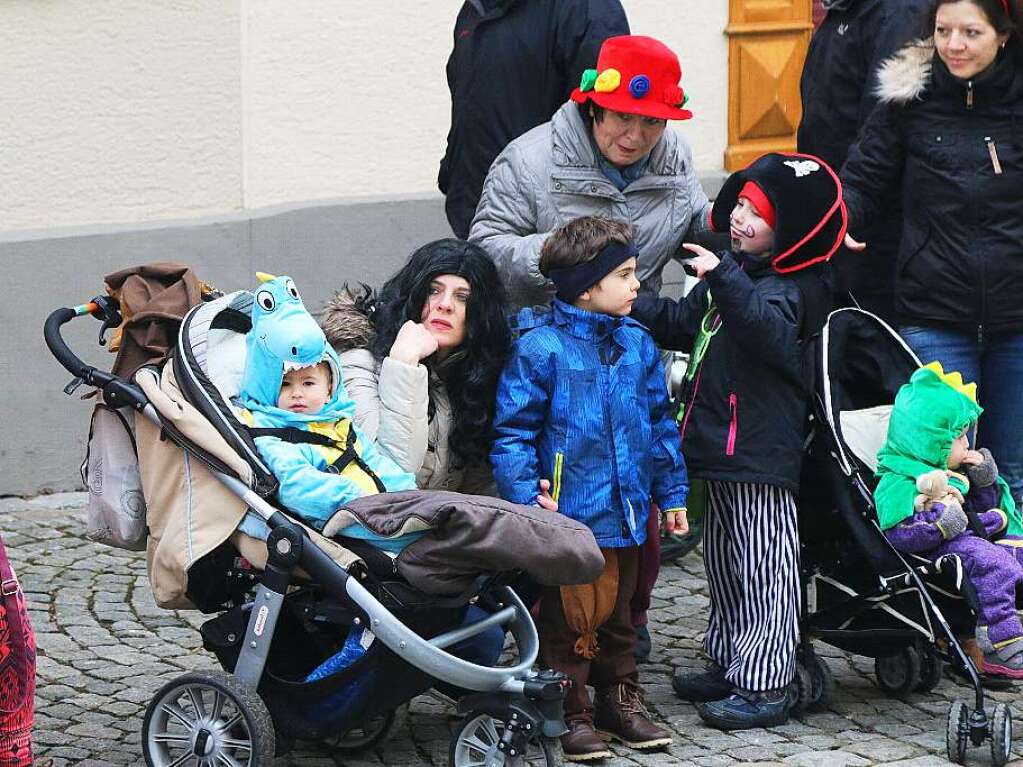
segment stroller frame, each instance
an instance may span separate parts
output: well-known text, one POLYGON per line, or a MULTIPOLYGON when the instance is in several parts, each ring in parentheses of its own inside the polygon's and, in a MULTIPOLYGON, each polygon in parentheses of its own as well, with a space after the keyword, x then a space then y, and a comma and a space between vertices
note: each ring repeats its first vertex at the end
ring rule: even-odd
MULTIPOLYGON (((566 733, 562 705, 570 681, 557 672, 531 670, 539 651, 539 638, 528 609, 510 587, 502 584, 495 593, 499 610, 488 617, 425 639, 396 618, 372 593, 311 540, 305 530, 241 481, 207 462, 214 476, 262 518, 270 529, 267 564, 260 578, 233 675, 217 674, 215 691, 261 707, 256 690, 262 680, 276 626, 296 567, 301 567, 330 596, 352 605, 357 615, 352 625, 364 624, 396 656, 438 680, 474 693, 459 700, 458 713, 466 715, 466 727, 487 716, 498 722, 484 723, 491 734, 496 723, 499 737, 489 739, 484 759, 487 765, 517 764, 529 747, 539 745, 549 764, 554 752, 551 743, 543 741, 566 733), (518 648, 518 663, 505 667, 480 666, 447 653, 446 649, 497 625, 504 626, 512 635, 518 648)), ((61 327, 76 317, 91 315, 104 322, 104 329, 121 323, 117 306, 109 297, 97 297, 85 305, 54 310, 45 321, 44 339, 52 355, 75 377, 64 390, 70 395, 82 383, 101 389, 105 403, 114 408, 130 407, 160 426, 165 423, 140 386, 87 364, 73 353, 61 336, 61 327)), ((261 765, 274 756, 274 737, 251 751, 250 767, 261 765)), ((192 745, 197 763, 204 764, 215 735, 207 732, 192 745)), ((194 454, 197 449, 170 429, 164 432, 181 448, 194 454)), ((196 673, 181 676, 182 683, 195 683, 196 673)), ((456 764, 456 741, 452 747, 452 764, 456 764)), ((265 707, 261 713, 269 720, 265 707)))
MULTIPOLYGON (((861 532, 850 525, 850 533, 856 538, 869 530, 873 532, 870 542, 882 541, 886 555, 899 564, 899 571, 890 575, 877 571, 878 586, 871 591, 853 594, 850 598, 812 615, 808 607, 808 585, 820 576, 814 572, 802 580, 802 644, 800 652, 807 667, 817 662, 810 644, 811 636, 844 649, 843 640, 858 632, 824 628, 838 615, 849 621, 897 595, 913 592, 918 597, 926 625, 921 625, 889 608, 885 608, 906 624, 907 632, 890 630, 892 648, 906 645, 905 633, 915 633, 933 647, 932 651, 962 668, 974 689, 974 705, 971 710, 963 701, 952 702, 947 720, 946 739, 949 760, 963 764, 968 743, 978 746, 990 739, 993 764, 1005 764, 1011 749, 1011 716, 1005 703, 996 704, 990 718, 985 711, 985 698, 980 676, 972 659, 961 646, 952 627, 931 592, 935 586, 925 583, 925 577, 942 574, 945 561, 959 560, 954 554, 932 561, 922 557, 904 555, 894 547, 883 533, 875 516, 861 510, 874 508, 873 495, 856 458, 850 455, 837 426, 839 420, 830 385, 829 338, 834 317, 863 315, 886 330, 908 355, 919 364, 915 354, 889 325, 875 315, 857 308, 844 308, 831 312, 821 334, 817 376, 825 384, 814 388, 813 409, 817 435, 809 439, 823 439, 825 449, 833 457, 841 472, 829 472, 831 494, 842 518, 860 517, 868 527, 861 532), (947 651, 941 652, 936 647, 940 636, 947 640, 947 651), (859 509, 853 501, 857 496, 861 500, 859 509)), ((858 541, 864 549, 869 542, 858 541)))

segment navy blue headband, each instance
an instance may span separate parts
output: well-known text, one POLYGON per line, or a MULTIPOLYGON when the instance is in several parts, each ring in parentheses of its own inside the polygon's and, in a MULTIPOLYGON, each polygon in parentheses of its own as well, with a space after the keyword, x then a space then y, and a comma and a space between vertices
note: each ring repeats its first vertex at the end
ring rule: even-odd
POLYGON ((584 292, 597 283, 617 267, 629 259, 638 256, 638 251, 632 243, 623 244, 611 241, 592 260, 566 268, 552 269, 548 275, 557 288, 557 297, 567 303, 572 303, 584 292))

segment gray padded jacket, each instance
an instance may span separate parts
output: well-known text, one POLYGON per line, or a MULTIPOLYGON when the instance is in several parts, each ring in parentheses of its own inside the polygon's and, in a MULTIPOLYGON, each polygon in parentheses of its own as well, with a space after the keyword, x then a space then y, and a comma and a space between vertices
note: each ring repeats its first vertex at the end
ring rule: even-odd
POLYGON ((591 135, 574 102, 568 101, 557 111, 551 121, 535 128, 510 143, 490 167, 468 239, 482 246, 494 259, 504 279, 511 303, 518 307, 549 303, 554 290, 539 270, 540 250, 549 233, 572 219, 586 215, 600 215, 632 223, 639 254, 637 275, 646 291, 659 292, 664 264, 678 254, 681 241, 706 242, 709 231, 710 203, 699 182, 688 143, 672 129, 666 130, 651 152, 646 172, 621 192, 602 174, 591 135))

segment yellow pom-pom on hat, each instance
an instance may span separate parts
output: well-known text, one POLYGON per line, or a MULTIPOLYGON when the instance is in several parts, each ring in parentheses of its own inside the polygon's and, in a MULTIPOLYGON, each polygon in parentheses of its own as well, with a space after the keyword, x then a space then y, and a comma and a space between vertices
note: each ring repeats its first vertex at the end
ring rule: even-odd
POLYGON ((265 283, 277 279, 277 277, 271 274, 263 272, 257 271, 256 276, 260 283, 265 283))
POLYGON ((598 76, 594 85, 594 90, 599 93, 609 93, 614 91, 621 85, 621 74, 617 69, 609 68, 601 72, 598 76))

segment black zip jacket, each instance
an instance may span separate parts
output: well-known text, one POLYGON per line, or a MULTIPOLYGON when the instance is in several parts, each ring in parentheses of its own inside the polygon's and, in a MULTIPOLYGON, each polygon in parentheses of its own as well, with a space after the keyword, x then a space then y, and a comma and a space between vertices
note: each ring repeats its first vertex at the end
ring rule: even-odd
POLYGON ((579 84, 583 70, 595 67, 601 43, 608 37, 629 34, 629 25, 619 0, 469 0, 464 3, 456 21, 453 50, 447 64, 447 77, 452 100, 451 124, 438 178, 439 190, 446 195, 445 211, 454 233, 463 240, 468 234, 489 166, 508 143, 535 126, 546 123, 579 84))
POLYGON ((708 289, 719 311, 717 329, 687 394, 682 429, 683 451, 690 476, 708 480, 763 483, 798 492, 811 383, 806 340, 822 327, 828 304, 828 286, 825 269, 816 268, 790 275, 779 275, 766 264, 747 261, 744 272, 731 253, 722 253, 720 264, 681 301, 642 295, 636 300, 631 316, 648 327, 659 347, 690 351, 708 307, 708 289))
MULTIPOLYGON (((919 34, 923 26, 923 15, 932 0, 853 0, 849 4, 830 9, 811 39, 800 83, 802 116, 797 135, 797 150, 820 157, 835 169, 841 168, 858 133, 878 101, 876 72, 880 64, 919 34)), ((842 249, 832 260, 838 293, 853 292, 856 296, 883 295, 884 299, 870 304, 890 315, 894 301, 893 291, 895 256, 898 249, 902 217, 897 193, 893 190, 883 206, 883 212, 864 233, 871 246, 868 252, 851 253, 842 249)))
POLYGON ((1020 45, 1012 40, 990 68, 969 83, 953 76, 935 53, 930 42, 908 46, 886 63, 880 75, 882 101, 870 117, 841 174, 850 217, 850 233, 861 238, 865 225, 878 215, 887 189, 900 189, 905 217, 896 265, 896 308, 901 324, 935 326, 972 332, 980 328, 995 332, 1023 332, 1023 66, 1020 45))

